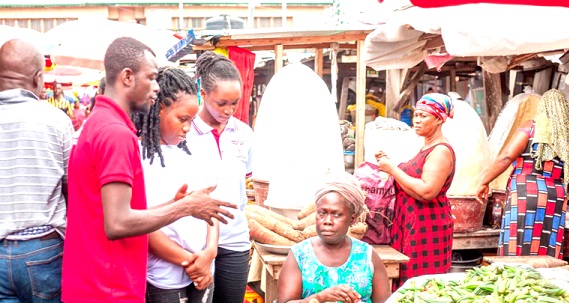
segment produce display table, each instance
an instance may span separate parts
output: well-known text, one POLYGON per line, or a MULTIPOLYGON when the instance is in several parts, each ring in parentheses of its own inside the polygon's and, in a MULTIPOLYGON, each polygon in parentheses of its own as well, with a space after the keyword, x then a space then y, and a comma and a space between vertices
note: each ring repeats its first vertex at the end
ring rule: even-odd
MULTIPOLYGON (((254 251, 257 253, 252 257, 258 256, 258 257, 262 263, 262 270, 264 271, 262 285, 264 282, 265 288, 265 303, 272 303, 277 298, 277 283, 286 255, 280 254, 275 254, 267 251, 258 245, 254 245, 254 251)), ((382 260, 386 268, 389 279, 391 284, 392 279, 399 277, 399 264, 409 262, 410 258, 387 245, 373 245, 374 248, 382 260)))
POLYGON ((522 264, 530 266, 536 268, 552 268, 557 267, 564 266, 569 263, 566 261, 549 256, 486 256, 483 260, 489 263, 505 263, 522 264))
POLYGON ((498 244, 500 229, 485 228, 484 229, 469 233, 453 233, 453 243, 452 250, 477 249, 488 249, 497 248, 498 244))

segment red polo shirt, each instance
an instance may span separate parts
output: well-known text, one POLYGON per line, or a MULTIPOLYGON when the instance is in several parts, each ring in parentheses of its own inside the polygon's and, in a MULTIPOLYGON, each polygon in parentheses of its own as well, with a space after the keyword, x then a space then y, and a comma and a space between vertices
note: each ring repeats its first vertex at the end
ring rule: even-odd
POLYGON ((146 200, 144 182, 136 130, 128 115, 111 99, 105 96, 97 96, 96 105, 91 115, 84 125, 81 135, 71 151, 68 170, 69 180, 69 197, 67 213, 68 220, 64 250, 62 282, 62 301, 67 303, 78 302, 144 302, 145 296, 146 274, 148 250, 148 235, 125 238, 117 240, 109 240, 105 235, 101 193, 102 185, 114 182, 128 183, 132 188, 131 209, 146 209, 146 200))

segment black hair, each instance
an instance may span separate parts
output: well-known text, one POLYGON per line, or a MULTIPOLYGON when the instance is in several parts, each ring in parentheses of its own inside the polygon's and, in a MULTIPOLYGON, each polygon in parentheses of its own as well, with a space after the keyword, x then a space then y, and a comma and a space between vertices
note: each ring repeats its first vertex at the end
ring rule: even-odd
POLYGON ((135 74, 139 72, 141 63, 145 55, 146 50, 155 56, 155 54, 150 47, 131 37, 121 37, 114 40, 109 46, 104 57, 104 65, 106 73, 106 84, 112 86, 113 88, 119 74, 123 69, 128 68, 132 70, 135 74))
POLYGON ((96 91, 95 95, 91 100, 89 111, 93 112, 92 111, 95 105, 96 101, 96 96, 100 94, 98 92, 101 91, 103 95, 104 94, 106 85, 106 78, 104 77, 102 77, 99 82, 99 84, 97 92, 96 91))
POLYGON ((102 94, 106 93, 105 92, 106 83, 106 79, 104 76, 100 79, 98 87, 98 91, 101 91, 102 94))
POLYGON ((218 80, 227 81, 237 81, 242 82, 239 72, 231 60, 224 56, 211 51, 206 51, 197 58, 196 65, 196 78, 201 78, 200 83, 201 86, 207 93, 215 89, 218 80))
MULTIPOLYGON (((160 158, 162 167, 165 167, 164 160, 160 144, 160 109, 167 108, 177 101, 177 94, 181 92, 196 96, 197 92, 197 87, 191 78, 182 69, 167 67, 161 67, 158 72, 157 81, 160 88, 156 100, 147 113, 133 113, 131 117, 137 129, 137 134, 141 139, 143 159, 149 158, 152 165, 156 153, 160 158)), ((186 144, 185 140, 177 146, 183 149, 186 153, 191 154, 186 144)))

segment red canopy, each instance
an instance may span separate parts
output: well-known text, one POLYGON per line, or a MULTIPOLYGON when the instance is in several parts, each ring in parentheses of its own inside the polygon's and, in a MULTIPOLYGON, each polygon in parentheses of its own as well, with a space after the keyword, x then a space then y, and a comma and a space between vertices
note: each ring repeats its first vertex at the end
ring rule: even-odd
MULTIPOLYGON (((460 5, 469 4, 487 3, 492 4, 503 4, 524 5, 547 6, 552 6, 569 7, 569 1, 565 0, 488 0, 484 1, 476 0, 411 0, 411 3, 416 6, 424 8, 431 8, 460 5)), ((382 0, 378 1, 382 3, 382 0)))

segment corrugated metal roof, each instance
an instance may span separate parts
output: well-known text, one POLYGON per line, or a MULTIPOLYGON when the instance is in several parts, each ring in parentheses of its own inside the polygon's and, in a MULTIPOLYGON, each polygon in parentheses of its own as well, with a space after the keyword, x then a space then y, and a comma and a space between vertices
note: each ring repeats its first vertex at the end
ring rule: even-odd
MULTIPOLYGON (((131 5, 135 6, 150 5, 178 5, 179 1, 166 0, 162 1, 158 0, 118 0, 114 1, 102 0, 62 0, 56 1, 34 0, 21 0, 17 1, 11 0, 0 0, 0 7, 46 7, 69 6, 102 6, 131 5)), ((186 5, 248 5, 249 1, 245 0, 199 0, 195 1, 181 1, 186 5)), ((307 1, 287 0, 287 5, 331 5, 334 0, 311 0, 307 1)), ((282 5, 282 0, 262 0, 260 5, 282 5)))

